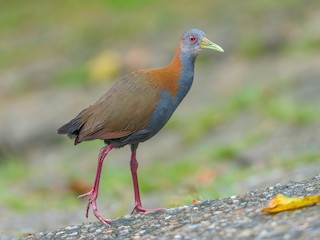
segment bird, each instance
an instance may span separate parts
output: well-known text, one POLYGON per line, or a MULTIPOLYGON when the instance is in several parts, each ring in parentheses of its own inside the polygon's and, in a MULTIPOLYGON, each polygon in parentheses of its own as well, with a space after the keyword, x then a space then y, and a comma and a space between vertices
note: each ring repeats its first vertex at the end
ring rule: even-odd
POLYGON ((202 49, 206 49, 225 52, 218 44, 214 43, 207 38, 205 33, 199 29, 193 28, 184 32, 179 41, 178 46, 171 62, 167 65, 161 67, 143 70, 139 70, 129 73, 118 80, 114 84, 98 101, 83 110, 74 118, 58 129, 58 134, 65 134, 73 140, 75 145, 84 141, 97 140, 103 140, 105 145, 100 150, 98 157, 98 162, 95 179, 91 190, 88 192, 79 196, 79 198, 89 197, 86 209, 86 216, 88 219, 88 213, 91 205, 93 209, 93 213, 100 222, 109 225, 111 221, 102 217, 99 212, 97 206, 97 202, 102 167, 104 159, 111 150, 115 148, 120 148, 130 144, 131 151, 130 166, 133 184, 134 196, 134 207, 131 213, 156 211, 163 210, 162 208, 152 209, 147 209, 142 206, 137 175, 138 163, 136 155, 137 149, 139 144, 151 138, 160 131, 168 121, 191 87, 194 77, 194 65, 197 56, 202 49))

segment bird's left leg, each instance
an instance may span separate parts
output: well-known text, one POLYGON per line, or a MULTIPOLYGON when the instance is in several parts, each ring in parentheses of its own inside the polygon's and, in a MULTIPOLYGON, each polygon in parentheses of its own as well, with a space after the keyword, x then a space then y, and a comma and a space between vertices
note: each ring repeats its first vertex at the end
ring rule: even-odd
POLYGON ((139 144, 132 144, 131 147, 131 158, 130 165, 133 183, 134 191, 135 205, 131 213, 138 212, 150 212, 164 210, 163 208, 150 209, 146 209, 142 207, 139 189, 138 179, 137 175, 138 163, 136 157, 136 152, 138 145, 139 144))

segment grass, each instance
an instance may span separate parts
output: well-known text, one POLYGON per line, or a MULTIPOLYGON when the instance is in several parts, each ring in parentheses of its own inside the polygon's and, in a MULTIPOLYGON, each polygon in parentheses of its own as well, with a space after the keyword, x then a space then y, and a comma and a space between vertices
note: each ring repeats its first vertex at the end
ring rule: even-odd
POLYGON ((186 143, 193 143, 198 141, 223 123, 230 121, 247 110, 251 110, 261 115, 264 119, 269 118, 280 123, 295 124, 308 124, 317 122, 320 118, 320 110, 305 103, 303 104, 296 101, 290 95, 290 86, 284 89, 280 80, 280 86, 272 86, 272 91, 269 90, 271 86, 260 86, 250 85, 239 90, 223 103, 219 105, 206 107, 203 110, 196 112, 192 118, 178 118, 174 117, 169 123, 168 127, 179 131, 186 143))
POLYGON ((291 169, 302 167, 305 165, 312 164, 317 164, 320 158, 320 151, 310 150, 310 151, 303 153, 300 155, 293 156, 289 157, 284 157, 278 156, 271 160, 272 164, 273 165, 286 169, 290 170, 291 169))
POLYGON ((279 97, 279 98, 268 101, 265 106, 264 113, 280 121, 284 122, 302 124, 310 123, 318 121, 320 118, 320 111, 317 109, 307 104, 302 104, 298 103, 291 99, 287 99, 279 97))
MULTIPOLYGON (((28 212, 41 209, 46 209, 49 204, 51 208, 60 208, 66 206, 73 207, 76 203, 73 194, 58 188, 59 189, 50 189, 45 182, 47 181, 36 181, 37 173, 31 165, 23 161, 19 157, 11 156, 4 156, 0 165, 0 187, 2 190, 0 194, 0 201, 5 206, 18 212, 28 212), (55 196, 62 195, 63 201, 55 196)), ((54 186, 55 184, 50 185, 54 186)))
MULTIPOLYGON (((213 147, 209 144, 194 149, 191 154, 188 153, 170 161, 164 161, 161 159, 155 159, 147 164, 139 167, 139 176, 141 191, 143 196, 155 193, 161 193, 167 196, 167 207, 172 207, 192 203, 192 200, 198 200, 213 199, 232 195, 237 192, 236 187, 237 183, 243 181, 247 177, 257 173, 256 167, 252 166, 238 164, 232 161, 238 158, 240 153, 247 148, 254 146, 261 137, 253 135, 240 140, 223 144, 213 147)), ((7 186, 24 186, 24 183, 32 180, 35 176, 33 171, 30 166, 20 161, 7 161, 1 165, 0 172, 0 185, 2 189, 8 189, 1 192, 0 200, 5 206, 20 212, 29 211, 33 209, 43 209, 48 205, 53 208, 78 206, 82 201, 77 200, 74 194, 65 190, 58 189, 53 191, 46 186, 41 187, 41 184, 33 187, 28 187, 24 189, 12 187, 11 189, 7 186), (24 201, 20 201, 23 197, 24 201)), ((101 195, 108 196, 109 202, 128 199, 121 203, 125 207, 131 204, 132 195, 130 170, 127 166, 123 167, 116 165, 108 164, 103 173, 104 177, 101 182, 101 195), (123 191, 123 189, 130 189, 130 192, 123 191)), ((297 156, 286 158, 274 158, 268 161, 268 168, 259 170, 262 174, 275 168, 286 169, 290 169, 302 167, 309 164, 316 164, 320 157, 320 152, 316 151, 309 151, 297 156)), ((83 180, 89 184, 92 182, 94 171, 91 171, 83 180)), ((98 147, 93 143, 86 148, 90 149, 98 147)), ((66 170, 64 174, 68 174, 71 172, 66 170)))
POLYGON ((59 86, 63 88, 67 88, 76 86, 77 85, 83 85, 87 83, 88 76, 88 72, 86 66, 82 66, 77 65, 79 66, 73 66, 69 68, 68 68, 64 71, 59 72, 59 75, 55 77, 54 84, 54 85, 59 86))

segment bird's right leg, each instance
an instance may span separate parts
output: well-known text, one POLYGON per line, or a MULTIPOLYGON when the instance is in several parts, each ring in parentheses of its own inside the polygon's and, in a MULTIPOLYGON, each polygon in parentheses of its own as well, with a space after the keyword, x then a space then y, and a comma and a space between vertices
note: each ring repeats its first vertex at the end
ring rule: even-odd
POLYGON ((98 196, 99 186, 100 179, 103 162, 106 156, 114 147, 111 143, 101 149, 99 153, 98 160, 98 165, 97 167, 95 180, 92 189, 87 193, 81 195, 77 198, 82 198, 88 196, 89 196, 89 198, 86 210, 86 216, 88 219, 88 212, 90 208, 90 205, 92 205, 94 215, 98 218, 100 222, 107 224, 108 224, 112 223, 109 220, 102 218, 98 211, 96 201, 98 196))
POLYGON ((130 165, 133 183, 134 190, 134 194, 135 204, 134 208, 131 213, 140 212, 151 212, 164 210, 163 208, 149 209, 147 209, 143 207, 142 206, 139 189, 138 179, 137 172, 138 166, 138 162, 136 158, 136 152, 138 145, 139 144, 132 144, 131 147, 131 158, 130 165))

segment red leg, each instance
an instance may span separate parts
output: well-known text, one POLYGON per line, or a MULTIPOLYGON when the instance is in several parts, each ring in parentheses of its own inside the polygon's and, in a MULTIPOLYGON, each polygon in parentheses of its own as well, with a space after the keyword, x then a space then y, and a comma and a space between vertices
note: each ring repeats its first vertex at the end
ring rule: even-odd
POLYGON ((113 145, 109 144, 101 149, 99 153, 98 160, 98 165, 97 167, 95 180, 92 189, 87 193, 81 195, 77 198, 82 198, 88 196, 89 196, 89 198, 86 210, 86 216, 88 219, 88 212, 90 208, 90 205, 92 205, 94 214, 99 220, 101 222, 105 224, 109 224, 112 223, 108 220, 102 218, 98 211, 96 201, 98 196, 99 186, 100 179, 103 162, 107 154, 113 149, 113 145))
POLYGON ((134 191, 135 204, 134 208, 131 213, 131 214, 135 212, 150 212, 164 210, 163 208, 150 209, 146 209, 142 207, 139 189, 138 179, 137 175, 138 163, 136 157, 136 150, 138 146, 139 145, 131 145, 131 158, 130 165, 133 183, 134 191))

